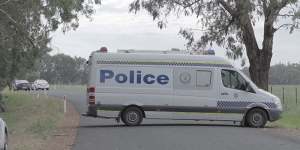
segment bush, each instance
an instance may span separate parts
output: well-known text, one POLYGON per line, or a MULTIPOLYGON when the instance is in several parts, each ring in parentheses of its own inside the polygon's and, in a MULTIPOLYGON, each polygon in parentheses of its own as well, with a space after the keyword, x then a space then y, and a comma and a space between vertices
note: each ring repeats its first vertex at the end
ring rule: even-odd
POLYGON ((3 112, 5 112, 5 106, 4 105, 2 93, 0 91, 0 113, 3 112))

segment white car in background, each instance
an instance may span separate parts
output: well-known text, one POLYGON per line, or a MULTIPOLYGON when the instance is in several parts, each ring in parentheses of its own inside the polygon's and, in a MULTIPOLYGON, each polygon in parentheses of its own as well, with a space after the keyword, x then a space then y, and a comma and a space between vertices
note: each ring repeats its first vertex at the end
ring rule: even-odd
POLYGON ((8 133, 6 125, 4 121, 0 118, 0 150, 7 150, 8 148, 8 133))
POLYGON ((34 90, 49 90, 49 83, 45 80, 44 80, 38 79, 40 80, 35 80, 33 84, 34 85, 32 85, 34 90))

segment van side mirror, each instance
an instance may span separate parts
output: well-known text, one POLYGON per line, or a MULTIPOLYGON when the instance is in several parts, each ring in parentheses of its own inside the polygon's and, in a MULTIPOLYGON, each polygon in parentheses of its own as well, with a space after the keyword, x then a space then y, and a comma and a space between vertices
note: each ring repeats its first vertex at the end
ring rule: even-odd
POLYGON ((245 85, 246 88, 245 91, 253 93, 255 93, 255 92, 250 85, 249 82, 246 82, 245 85))
POLYGON ((246 83, 242 84, 240 88, 241 90, 249 92, 250 87, 248 82, 244 82, 246 83))
POLYGON ((249 91, 249 89, 250 87, 248 82, 246 82, 245 85, 245 90, 248 91, 249 91))
POLYGON ((240 89, 240 90, 247 91, 247 88, 248 84, 246 82, 245 84, 241 84, 240 89))

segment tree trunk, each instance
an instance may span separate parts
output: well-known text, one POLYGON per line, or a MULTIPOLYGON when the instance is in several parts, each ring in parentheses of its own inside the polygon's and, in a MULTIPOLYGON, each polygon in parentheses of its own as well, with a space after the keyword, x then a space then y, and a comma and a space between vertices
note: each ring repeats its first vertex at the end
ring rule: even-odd
POLYGON ((240 19, 241 29, 243 37, 243 41, 245 45, 247 54, 249 61, 250 64, 249 71, 251 79, 258 87, 264 89, 264 90, 268 90, 268 84, 270 64, 272 56, 273 40, 274 34, 274 30, 272 24, 269 20, 265 20, 264 31, 263 49, 259 49, 256 39, 253 27, 252 25, 248 14, 245 14, 238 19, 240 19))
POLYGON ((269 57, 270 57, 270 55, 265 53, 265 50, 258 50, 258 55, 259 56, 252 58, 254 60, 250 61, 250 65, 249 70, 250 76, 253 82, 260 88, 265 89, 263 90, 268 90, 269 77, 270 61, 266 58, 269 57))

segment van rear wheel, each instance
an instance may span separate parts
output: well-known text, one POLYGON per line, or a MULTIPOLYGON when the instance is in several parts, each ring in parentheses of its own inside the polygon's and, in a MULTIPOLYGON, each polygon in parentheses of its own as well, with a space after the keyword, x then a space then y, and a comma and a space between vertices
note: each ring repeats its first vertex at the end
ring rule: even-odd
POLYGON ((143 114, 141 110, 137 107, 129 107, 125 109, 121 114, 121 120, 126 124, 124 125, 131 126, 136 126, 140 125, 143 119, 143 114))
POLYGON ((257 108, 255 108, 251 110, 247 113, 246 119, 247 123, 250 127, 259 128, 263 128, 267 122, 267 115, 265 110, 257 108))

